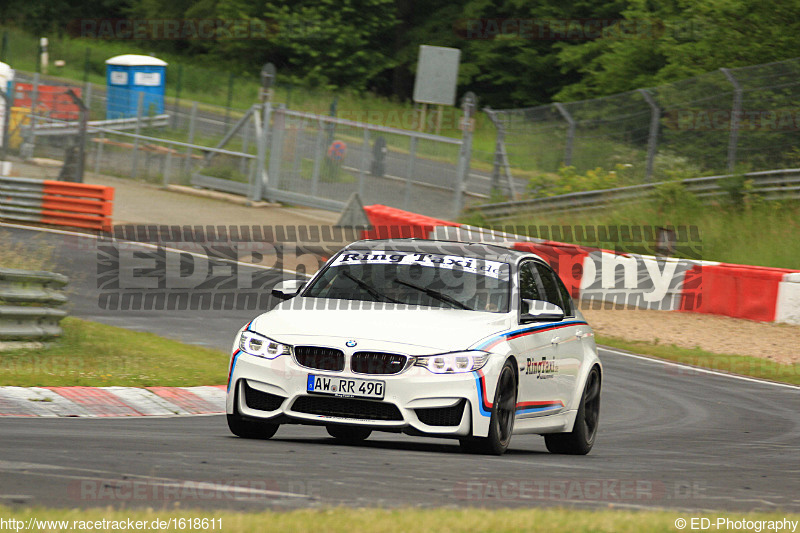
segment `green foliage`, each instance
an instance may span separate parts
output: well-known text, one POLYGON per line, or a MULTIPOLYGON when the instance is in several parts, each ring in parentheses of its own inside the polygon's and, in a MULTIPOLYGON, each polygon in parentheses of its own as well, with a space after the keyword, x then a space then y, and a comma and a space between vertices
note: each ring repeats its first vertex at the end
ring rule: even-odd
POLYGON ((754 182, 752 178, 748 178, 742 173, 737 173, 721 180, 717 183, 727 194, 727 200, 730 205, 735 208, 750 208, 754 205, 763 203, 763 200, 759 194, 754 191, 754 182))
POLYGON ((657 185, 652 195, 652 199, 654 206, 659 213, 670 212, 687 211, 703 208, 699 200, 693 193, 689 192, 681 181, 669 181, 657 185))
MULTIPOLYGON (((519 0, 430 0, 423 5, 407 0, 87 0, 78 3, 62 0, 7 0, 0 4, 0 21, 56 40, 73 32, 81 19, 135 19, 177 20, 210 19, 260 24, 265 33, 236 39, 227 28, 217 29, 213 38, 105 42, 123 48, 139 48, 218 68, 222 78, 185 71, 187 85, 199 84, 212 92, 223 86, 228 73, 253 77, 268 60, 277 65, 281 80, 318 88, 347 88, 357 93, 369 91, 406 100, 411 96, 420 44, 456 47, 462 51, 459 79, 459 94, 471 89, 481 97, 481 104, 501 109, 588 98, 663 84, 727 67, 746 66, 794 57, 800 47, 800 0, 778 0, 766 3, 753 0, 667 0, 659 3, 642 0, 595 0, 523 2, 519 0), (602 31, 594 31, 589 21, 601 22, 602 31)), ((92 58, 92 74, 103 75, 102 58, 92 58)), ((757 158, 760 150, 754 147, 751 157, 757 158)), ((756 110, 762 102, 748 102, 756 110)), ((80 52, 93 43, 85 41, 80 52)))
POLYGON ((563 101, 615 93, 642 87, 649 87, 713 71, 723 67, 731 68, 781 60, 795 57, 800 46, 800 19, 790 14, 800 9, 800 0, 782 0, 766 3, 749 0, 719 0, 647 2, 643 0, 627 0, 617 31, 610 29, 605 37, 587 42, 564 44, 558 53, 561 69, 571 69, 580 73, 582 79, 563 88, 555 98, 563 101), (636 31, 624 33, 621 24, 627 24, 636 31))
POLYGON ((632 166, 628 164, 616 164, 613 170, 605 170, 599 167, 582 173, 578 172, 574 166, 563 166, 559 168, 556 174, 541 173, 536 175, 529 180, 528 187, 529 193, 534 197, 553 196, 583 191, 599 190, 620 187, 636 183, 632 176, 632 166))

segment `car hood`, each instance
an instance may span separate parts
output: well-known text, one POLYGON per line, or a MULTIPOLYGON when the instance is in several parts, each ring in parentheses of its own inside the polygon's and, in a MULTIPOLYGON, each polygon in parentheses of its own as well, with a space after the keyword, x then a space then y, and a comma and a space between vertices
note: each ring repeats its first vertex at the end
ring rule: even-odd
POLYGON ((357 341, 359 349, 390 349, 391 345, 404 345, 406 352, 412 355, 466 349, 481 339, 510 327, 510 320, 507 314, 440 308, 419 307, 409 308, 387 304, 311 298, 296 298, 279 304, 272 310, 257 317, 251 324, 251 329, 280 342, 291 344, 319 343, 330 346, 337 346, 351 340, 357 341))

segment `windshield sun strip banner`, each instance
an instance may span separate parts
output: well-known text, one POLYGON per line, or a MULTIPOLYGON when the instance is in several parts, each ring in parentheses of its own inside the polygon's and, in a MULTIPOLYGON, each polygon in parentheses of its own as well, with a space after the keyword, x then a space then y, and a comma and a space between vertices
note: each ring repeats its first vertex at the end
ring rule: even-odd
POLYGON ((330 266, 380 264, 407 265, 417 265, 434 268, 440 268, 452 270, 457 270, 499 279, 508 279, 510 268, 507 263, 461 256, 434 254, 419 252, 375 251, 360 251, 354 250, 340 253, 330 266))

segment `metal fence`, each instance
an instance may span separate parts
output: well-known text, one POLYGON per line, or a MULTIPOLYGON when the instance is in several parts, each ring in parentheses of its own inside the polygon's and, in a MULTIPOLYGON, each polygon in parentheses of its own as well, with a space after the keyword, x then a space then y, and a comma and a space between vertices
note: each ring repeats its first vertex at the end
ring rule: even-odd
POLYGON ((16 348, 21 342, 42 341, 49 340, 62 334, 59 322, 67 315, 66 311, 57 308, 68 301, 62 291, 69 279, 57 273, 0 268, 0 348, 16 348))
MULTIPOLYGON (((611 189, 580 192, 541 198, 486 204, 472 208, 473 211, 481 213, 487 222, 493 223, 509 221, 525 216, 560 211, 581 212, 602 209, 606 209, 610 206, 644 200, 666 182, 635 185, 611 189)), ((769 201, 792 200, 800 200, 800 169, 785 169, 734 175, 712 176, 680 180, 685 190, 707 204, 727 197, 731 198, 731 191, 740 191, 735 187, 726 187, 726 181, 737 179, 749 181, 747 193, 769 201)))
POLYGON ((272 114, 271 136, 267 195, 278 200, 291 201, 299 196, 320 199, 319 206, 341 209, 352 193, 357 192, 365 204, 380 203, 429 215, 444 217, 457 217, 463 206, 462 192, 466 182, 469 162, 464 140, 304 113, 278 108, 272 114))
POLYGON ((669 179, 675 174, 688 175, 722 174, 740 168, 753 171, 795 166, 800 158, 797 135, 800 128, 800 58, 749 67, 725 69, 669 84, 595 99, 520 109, 487 110, 503 139, 499 144, 495 167, 495 175, 516 174, 521 170, 555 173, 562 165, 573 166, 582 172, 599 167, 611 171, 618 163, 630 168, 631 184, 669 179))
MULTIPOLYGON (((134 91, 130 98, 139 102, 135 116, 105 120, 107 95, 95 86, 59 86, 65 94, 69 89, 80 95, 87 112, 68 117, 63 108, 56 112, 37 102, 37 87, 43 87, 43 79, 37 75, 28 76, 18 75, 14 83, 31 83, 31 111, 22 110, 23 120, 15 120, 10 132, 12 150, 22 158, 41 157, 62 160, 77 146, 86 153, 85 167, 89 172, 145 180, 165 185, 173 184, 209 188, 247 196, 254 200, 264 199, 340 211, 352 193, 358 191, 364 203, 378 203, 444 218, 457 217, 466 203, 487 199, 489 195, 475 191, 482 185, 470 177, 471 130, 465 129, 461 139, 290 110, 283 105, 256 104, 245 112, 190 102, 177 105, 167 102, 163 114, 143 108, 141 94, 134 91), (87 123, 82 131, 79 126, 82 120, 87 123)), ((474 101, 463 105, 474 113, 474 101)))

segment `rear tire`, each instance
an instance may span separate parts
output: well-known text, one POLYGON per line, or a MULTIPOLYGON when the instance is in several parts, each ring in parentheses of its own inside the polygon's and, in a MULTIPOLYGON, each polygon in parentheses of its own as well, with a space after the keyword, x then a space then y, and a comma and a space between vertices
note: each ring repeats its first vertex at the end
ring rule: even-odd
POLYGON ((599 369, 595 366, 590 372, 581 399, 573 430, 568 433, 545 434, 545 443, 548 451, 555 454, 586 455, 592 448, 595 441, 598 426, 599 416, 601 381, 599 369))
POLYGON ((234 413, 226 415, 229 429, 235 435, 242 438, 255 439, 270 439, 278 430, 279 424, 271 423, 242 417, 239 413, 238 408, 238 400, 239 388, 237 383, 237 388, 234 397, 234 413))
POLYGON ((467 453, 477 453, 491 455, 501 455, 508 449, 513 431, 515 418, 517 395, 517 383, 515 369, 510 358, 504 365, 499 374, 492 410, 488 437, 475 437, 460 440, 461 449, 467 453))
POLYGON ((344 443, 355 444, 366 440, 372 432, 372 430, 368 428, 354 426, 334 425, 330 425, 325 427, 329 435, 344 443))

